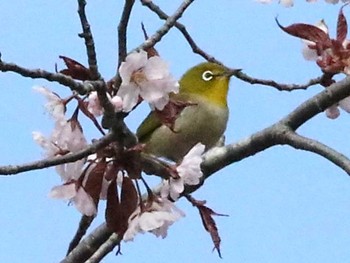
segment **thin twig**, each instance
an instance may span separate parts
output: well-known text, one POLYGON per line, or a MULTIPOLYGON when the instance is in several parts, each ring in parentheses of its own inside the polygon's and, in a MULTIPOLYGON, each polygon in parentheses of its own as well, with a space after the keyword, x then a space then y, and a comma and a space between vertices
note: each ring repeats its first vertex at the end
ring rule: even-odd
POLYGON ((67 255, 77 246, 83 237, 86 233, 87 229, 88 229, 92 222, 95 217, 93 216, 89 216, 83 215, 80 220, 78 228, 73 238, 70 243, 67 251, 67 255))
POLYGON ((96 54, 95 50, 95 46, 92 33, 91 30, 85 11, 86 1, 84 0, 78 0, 78 13, 80 18, 81 24, 83 31, 84 32, 78 35, 83 38, 84 38, 88 59, 89 68, 91 76, 93 80, 97 80, 100 79, 100 74, 98 70, 96 54))
POLYGON ((124 61, 127 54, 127 29, 131 13, 135 0, 125 0, 123 11, 118 27, 118 65, 117 69, 119 69, 121 63, 124 61))
MULTIPOLYGON (((284 84, 269 80, 260 79, 248 76, 248 75, 240 71, 236 71, 233 75, 243 81, 247 82, 251 84, 258 84, 273 87, 281 91, 289 91, 305 89, 309 87, 321 83, 322 77, 311 79, 308 83, 299 85, 295 84, 284 84)), ((208 61, 223 65, 223 63, 211 55, 206 52, 198 46, 187 30, 185 26, 180 22, 176 22, 174 25, 182 34, 192 49, 193 53, 197 54, 201 56, 208 61)), ((157 14, 159 18, 166 21, 169 17, 165 12, 161 10, 162 9, 151 1, 141 0, 141 3, 152 11, 157 14)))
POLYGON ((118 62, 115 76, 110 80, 110 83, 113 83, 114 92, 118 90, 120 86, 122 81, 120 76, 118 72, 121 64, 125 59, 127 55, 127 30, 130 17, 131 13, 135 0, 125 0, 125 2, 122 15, 118 26, 118 62))
POLYGON ((185 11, 194 1, 195 0, 186 0, 182 2, 182 3, 172 16, 167 17, 165 24, 159 29, 158 29, 156 33, 151 36, 140 46, 136 49, 144 49, 144 50, 152 47, 161 40, 163 36, 167 34, 170 29, 174 26, 179 18, 183 15, 185 11))
POLYGON ((293 148, 307 151, 315 153, 325 158, 336 165, 341 168, 350 175, 350 160, 344 155, 340 153, 328 146, 320 142, 313 139, 302 136, 298 134, 293 131, 289 131, 284 134, 285 143, 293 147, 293 148))
POLYGON ((24 77, 27 77, 35 79, 39 78, 47 80, 47 81, 56 82, 68 87, 82 95, 84 95, 90 91, 93 86, 91 85, 85 85, 81 83, 76 81, 70 77, 60 73, 54 73, 50 72, 40 69, 29 69, 25 68, 13 63, 7 63, 1 60, 0 61, 0 71, 5 72, 12 72, 17 73, 24 77))
MULTIPOLYGON (((186 28, 182 23, 178 22, 177 21, 174 25, 183 35, 190 45, 194 53, 199 55, 206 59, 208 61, 223 65, 223 63, 219 61, 212 56, 202 50, 195 42, 191 36, 188 32, 186 28)), ((159 18, 163 20, 166 20, 170 17, 163 11, 162 11, 160 7, 155 4, 151 1, 143 0, 141 0, 142 5, 146 6, 147 7, 152 11, 157 14, 159 18)))
POLYGON ((234 76, 243 81, 247 82, 251 84, 259 84, 261 85, 273 87, 280 91, 289 91, 300 90, 304 90, 311 86, 315 85, 320 84, 322 80, 322 76, 320 77, 314 78, 308 81, 307 83, 303 84, 284 84, 271 80, 258 79, 258 78, 251 77, 241 71, 237 71, 234 75, 234 76))
POLYGON ((105 136, 96 142, 95 142, 84 149, 74 153, 69 153, 62 156, 58 156, 37 161, 24 164, 16 165, 12 165, 0 166, 0 175, 11 175, 29 171, 37 170, 54 166, 65 163, 74 162, 95 153, 99 149, 103 148, 115 139, 115 135, 112 133, 110 133, 105 136))

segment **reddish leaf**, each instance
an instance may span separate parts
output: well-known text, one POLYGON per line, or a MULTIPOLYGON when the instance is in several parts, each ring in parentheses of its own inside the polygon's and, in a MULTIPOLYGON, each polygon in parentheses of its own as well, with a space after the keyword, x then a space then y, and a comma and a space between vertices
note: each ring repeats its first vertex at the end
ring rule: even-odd
POLYGON ((106 206, 105 215, 107 227, 111 229, 114 232, 118 234, 122 237, 125 231, 127 226, 127 222, 123 222, 122 217, 122 212, 121 207, 119 201, 118 192, 116 182, 116 180, 112 180, 108 188, 107 197, 107 202, 106 206))
POLYGON ((129 177, 124 176, 123 178, 121 196, 121 205, 123 213, 123 216, 126 220, 127 221, 130 216, 135 210, 137 207, 138 201, 138 197, 137 192, 134 185, 132 181, 129 177))
POLYGON ((328 34, 319 28, 315 26, 307 24, 299 23, 293 24, 289 26, 285 27, 282 26, 276 18, 276 21, 279 27, 285 32, 293 36, 297 37, 317 43, 321 43, 324 45, 330 45, 330 39, 328 34))
POLYGON ((212 240, 214 244, 214 247, 218 252, 219 257, 221 258, 221 254, 220 247, 221 238, 220 238, 216 224, 213 218, 212 217, 213 213, 215 215, 212 210, 205 206, 200 206, 196 208, 200 209, 199 210, 203 225, 206 230, 210 233, 212 240))
POLYGON ((106 220, 107 225, 112 231, 116 233, 122 238, 124 234, 128 227, 128 220, 130 216, 136 209, 138 200, 138 196, 135 188, 130 178, 125 176, 123 179, 121 196, 119 201, 117 186, 116 185, 116 180, 112 180, 109 186, 107 195, 106 220))
POLYGON ((59 58, 63 59, 67 67, 67 69, 64 69, 58 72, 64 74, 73 78, 74 79, 85 81, 86 80, 91 80, 90 70, 78 62, 70 58, 63 56, 59 56, 59 58))
POLYGON ((342 43, 345 41, 347 34, 348 29, 347 25, 347 21, 343 13, 343 6, 340 10, 339 12, 337 24, 337 37, 336 39, 342 43))
POLYGON ((105 179, 108 181, 116 179, 119 169, 114 163, 110 163, 107 167, 105 174, 105 179))
POLYGON ((92 197, 97 207, 100 197, 101 190, 102 186, 103 177, 106 169, 107 164, 104 160, 99 162, 98 162, 95 167, 91 170, 88 176, 88 178, 84 187, 85 191, 92 197))
POLYGON ((190 106, 197 105, 195 104, 190 102, 186 102, 178 100, 177 101, 173 100, 170 100, 168 104, 166 105, 162 111, 156 110, 155 111, 156 116, 158 117, 163 124, 169 127, 173 132, 177 132, 174 128, 175 122, 185 107, 190 106))
POLYGON ((192 197, 188 196, 187 198, 192 204, 194 206, 198 208, 202 221, 203 225, 207 232, 209 232, 211 236, 212 240, 214 244, 214 249, 216 249, 220 258, 221 258, 221 254, 220 247, 221 239, 218 232, 218 229, 214 220, 212 216, 214 215, 219 216, 228 216, 223 214, 219 214, 215 212, 211 209, 206 206, 205 205, 206 201, 200 201, 196 200, 192 197))

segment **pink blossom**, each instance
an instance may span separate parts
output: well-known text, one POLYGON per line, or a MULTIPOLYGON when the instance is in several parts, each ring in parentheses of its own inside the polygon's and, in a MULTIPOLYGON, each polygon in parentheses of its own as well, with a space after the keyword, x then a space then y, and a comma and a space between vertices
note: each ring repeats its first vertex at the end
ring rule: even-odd
POLYGON ((49 192, 49 197, 58 199, 62 199, 71 201, 79 211, 83 214, 88 216, 92 216, 96 214, 97 213, 97 209, 93 200, 91 196, 87 194, 83 187, 79 187, 76 182, 72 181, 73 182, 68 183, 58 186, 56 186, 52 188, 50 194, 49 192))
POLYGON ((54 120, 59 121, 64 120, 65 108, 64 100, 63 100, 55 93, 49 90, 48 88, 40 86, 36 86, 32 88, 39 93, 43 95, 44 95, 47 100, 47 103, 45 104, 45 108, 48 113, 52 116, 54 120))
POLYGON ((169 93, 173 92, 177 94, 179 87, 178 82, 170 75, 167 64, 159 57, 155 56, 148 59, 147 53, 142 50, 139 52, 133 52, 127 56, 125 62, 122 63, 119 69, 119 72, 122 79, 122 83, 118 91, 117 95, 123 99, 123 111, 127 112, 131 111, 138 102, 139 96, 150 104, 152 108, 157 108, 158 110, 162 110, 168 102, 169 98, 169 93))
MULTIPOLYGON (((339 57, 334 50, 330 47, 322 50, 322 51, 319 55, 315 47, 318 46, 314 42, 307 40, 302 40, 304 44, 303 50, 302 52, 305 59, 315 61, 325 69, 329 66, 332 66, 327 64, 322 64, 323 61, 328 61, 328 58, 331 58, 331 63, 341 62, 343 67, 341 71, 347 75, 350 73, 349 58, 347 57, 339 57)), ((349 113, 350 113, 350 97, 347 97, 336 104, 328 108, 325 112, 327 117, 333 119, 337 118, 340 114, 338 106, 342 109, 349 113)), ((322 20, 316 24, 316 27, 322 30, 328 35, 329 32, 328 27, 324 21, 322 20)), ((349 40, 344 39, 341 44, 343 49, 345 49, 340 51, 348 50, 349 40)), ((337 50, 338 53, 342 53, 340 52, 337 50)))
POLYGON ((136 234, 148 232, 152 233, 158 237, 160 236, 164 239, 167 235, 167 231, 170 225, 171 225, 185 215, 182 211, 175 206, 172 202, 166 199, 159 198, 152 203, 151 207, 146 211, 141 212, 140 206, 133 212, 129 218, 129 223, 128 228, 123 237, 123 241, 128 241, 133 240, 136 234))
POLYGON ((176 170, 180 178, 171 178, 168 180, 163 180, 160 192, 161 192, 161 196, 165 198, 169 195, 173 200, 177 200, 179 196, 184 190, 184 184, 191 185, 198 185, 203 174, 200 167, 202 160, 202 154, 204 153, 205 147, 202 143, 198 143, 186 154, 181 163, 177 166, 176 170))
MULTIPOLYGON (((279 0, 279 3, 286 7, 292 7, 294 4, 294 0, 279 0)), ((325 0, 326 3, 328 3, 336 4, 340 1, 338 0, 325 0)), ((273 1, 271 0, 255 0, 261 3, 268 4, 266 3, 270 3, 273 1)), ((306 0, 306 2, 312 3, 310 2, 315 2, 318 0, 306 0)), ((348 0, 342 0, 342 2, 345 2, 343 3, 350 1, 348 0)))
MULTIPOLYGON (((94 92, 91 92, 88 98, 88 109, 93 115, 97 117, 102 115, 103 113, 103 109, 98 98, 97 92, 96 91, 92 91, 94 92)), ((122 110, 123 108, 123 101, 121 97, 117 96, 111 97, 108 93, 107 96, 110 101, 114 107, 115 111, 118 112, 122 110)))

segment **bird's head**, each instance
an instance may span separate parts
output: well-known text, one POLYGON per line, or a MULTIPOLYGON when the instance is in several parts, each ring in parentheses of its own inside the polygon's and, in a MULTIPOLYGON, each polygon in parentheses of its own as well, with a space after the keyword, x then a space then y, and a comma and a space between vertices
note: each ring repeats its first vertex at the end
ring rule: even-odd
POLYGON ((207 100, 212 103, 225 107, 227 106, 227 95, 229 84, 230 77, 235 73, 224 66, 214 63, 208 62, 204 62, 190 69, 184 74, 180 80, 180 95, 186 95, 192 98, 198 97, 203 98, 207 100))

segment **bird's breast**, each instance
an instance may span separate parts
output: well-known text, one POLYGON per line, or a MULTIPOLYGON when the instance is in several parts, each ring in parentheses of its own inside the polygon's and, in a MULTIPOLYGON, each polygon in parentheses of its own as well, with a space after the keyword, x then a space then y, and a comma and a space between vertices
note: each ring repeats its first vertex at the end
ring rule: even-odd
POLYGON ((174 131, 163 125, 155 131, 147 144, 147 146, 153 154, 160 156, 166 157, 172 160, 177 161, 181 159, 193 146, 199 142, 205 145, 207 149, 208 149, 215 145, 223 134, 226 128, 228 117, 228 108, 210 104, 205 101, 200 101, 194 105, 188 106, 183 110, 178 118, 175 122, 174 131))

